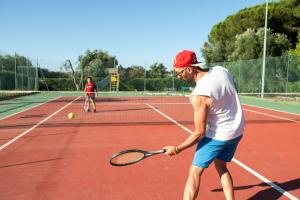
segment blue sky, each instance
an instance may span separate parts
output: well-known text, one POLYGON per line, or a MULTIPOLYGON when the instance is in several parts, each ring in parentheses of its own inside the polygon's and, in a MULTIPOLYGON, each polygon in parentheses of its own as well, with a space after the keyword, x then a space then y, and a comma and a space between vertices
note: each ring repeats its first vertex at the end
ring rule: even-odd
POLYGON ((232 15, 244 8, 264 3, 265 0, 151 0, 45 0, 0 0, 0 16, 1 32, 0 43, 0 54, 12 54, 16 52, 22 55, 27 56, 34 60, 38 59, 40 64, 52 70, 59 70, 59 65, 67 59, 71 59, 75 64, 79 55, 83 55, 87 49, 101 49, 116 57, 125 68, 132 65, 149 65, 155 62, 161 62, 170 69, 175 55, 183 49, 190 49, 197 53, 199 60, 203 60, 199 50, 207 39, 212 26, 224 20, 227 16, 232 15))

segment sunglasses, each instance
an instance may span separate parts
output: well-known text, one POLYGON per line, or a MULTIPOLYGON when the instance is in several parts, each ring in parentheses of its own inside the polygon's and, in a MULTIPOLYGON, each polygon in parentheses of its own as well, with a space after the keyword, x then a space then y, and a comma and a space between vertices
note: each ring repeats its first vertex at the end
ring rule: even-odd
POLYGON ((187 67, 185 68, 179 72, 176 72, 175 70, 175 72, 177 76, 181 76, 181 74, 189 67, 187 67))

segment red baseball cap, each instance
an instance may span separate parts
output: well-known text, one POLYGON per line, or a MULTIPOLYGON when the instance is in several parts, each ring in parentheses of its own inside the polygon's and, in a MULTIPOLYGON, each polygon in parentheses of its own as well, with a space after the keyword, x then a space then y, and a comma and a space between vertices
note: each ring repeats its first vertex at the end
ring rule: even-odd
POLYGON ((198 62, 197 59, 195 52, 188 50, 183 50, 183 51, 177 54, 173 62, 173 66, 176 68, 182 68, 190 66, 198 67, 202 69, 206 69, 209 67, 205 65, 207 64, 203 62, 198 62))

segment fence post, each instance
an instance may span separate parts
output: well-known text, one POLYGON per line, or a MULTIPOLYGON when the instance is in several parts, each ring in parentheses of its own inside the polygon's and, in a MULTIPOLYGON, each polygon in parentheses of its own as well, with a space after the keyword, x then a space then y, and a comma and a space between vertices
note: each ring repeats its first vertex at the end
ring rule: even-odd
POLYGON ((15 51, 15 57, 14 70, 15 84, 15 90, 17 90, 17 58, 16 57, 17 55, 15 51))
POLYGON ((285 90, 286 94, 287 97, 288 89, 288 80, 289 76, 288 78, 289 74, 289 69, 290 57, 291 56, 287 55, 287 71, 286 84, 286 92, 285 90))
POLYGON ((30 86, 29 73, 29 59, 27 56, 27 90, 30 90, 30 86))
POLYGON ((146 69, 147 61, 145 61, 144 74, 144 93, 146 90, 146 69))
POLYGON ((36 69, 35 82, 35 91, 39 90, 38 89, 38 58, 37 61, 36 69))
POLYGON ((172 71, 172 90, 174 93, 175 89, 175 80, 173 79, 175 79, 174 75, 175 77, 174 68, 172 71))

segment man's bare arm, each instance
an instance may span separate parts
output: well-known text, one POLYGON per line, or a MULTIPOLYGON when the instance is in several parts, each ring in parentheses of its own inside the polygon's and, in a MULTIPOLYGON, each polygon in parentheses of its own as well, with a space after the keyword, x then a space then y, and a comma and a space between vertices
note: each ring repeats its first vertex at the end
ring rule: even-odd
POLYGON ((192 100, 192 104, 194 109, 194 119, 195 129, 193 133, 194 134, 189 135, 185 141, 176 147, 174 146, 169 146, 164 148, 167 150, 165 154, 172 155, 176 154, 183 150, 192 146, 195 144, 205 136, 206 125, 208 110, 209 112, 210 102, 211 102, 209 97, 203 96, 194 96, 192 100))

